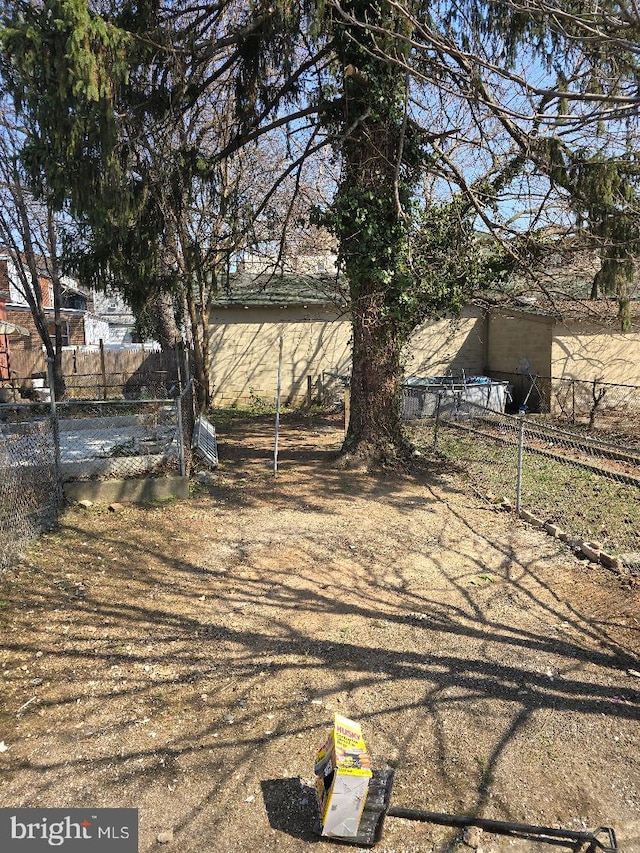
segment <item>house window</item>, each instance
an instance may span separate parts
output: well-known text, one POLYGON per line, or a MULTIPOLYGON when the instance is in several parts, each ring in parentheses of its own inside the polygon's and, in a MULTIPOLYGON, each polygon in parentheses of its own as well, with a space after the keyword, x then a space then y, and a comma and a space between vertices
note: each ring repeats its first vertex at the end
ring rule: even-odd
POLYGON ((78 293, 74 293, 69 291, 70 292, 65 293, 63 299, 63 307, 69 309, 85 311, 88 303, 85 296, 78 293))
MULTIPOLYGON (((61 322, 62 346, 70 346, 70 338, 69 325, 67 321, 63 320, 61 322)), ((55 323, 51 321, 48 325, 48 332, 51 339, 55 346, 55 323)))

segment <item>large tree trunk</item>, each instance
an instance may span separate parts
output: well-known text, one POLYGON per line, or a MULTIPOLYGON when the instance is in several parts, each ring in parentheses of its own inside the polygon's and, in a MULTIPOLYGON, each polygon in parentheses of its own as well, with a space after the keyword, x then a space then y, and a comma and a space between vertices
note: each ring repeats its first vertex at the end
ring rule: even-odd
POLYGON ((53 380, 54 386, 53 392, 55 400, 63 400, 66 395, 66 382, 63 371, 62 364, 62 349, 56 349, 52 365, 53 380))
POLYGON ((367 308, 363 307, 361 297, 359 310, 353 312, 353 356, 350 403, 350 418, 344 449, 347 454, 364 462, 393 464, 405 458, 409 450, 403 434, 400 412, 400 377, 402 372, 401 347, 392 324, 384 319, 385 310, 382 299, 371 294, 367 308))
POLYGON ((192 372, 195 383, 195 391, 198 410, 203 412, 210 406, 212 394, 211 367, 211 360, 209 350, 209 312, 202 307, 205 303, 203 290, 200 294, 200 300, 198 305, 194 299, 192 290, 188 290, 186 296, 186 304, 190 322, 192 337, 191 343, 192 347, 192 372))
MULTIPOLYGON (((180 384, 183 388, 186 382, 184 350, 181 332, 177 324, 175 314, 174 298, 172 294, 167 292, 159 292, 153 298, 149 308, 156 338, 160 344, 162 352, 166 354, 173 354, 180 379, 180 384)), ((174 379, 172 376, 169 382, 173 383, 174 379)))
POLYGON ((208 349, 208 342, 203 340, 203 336, 200 330, 193 335, 192 364, 193 377, 196 383, 195 392, 199 411, 204 411, 209 407, 211 400, 210 360, 208 349))
POLYGON ((409 279, 407 256, 408 222, 407 210, 414 177, 413 165, 417 158, 415 146, 410 146, 406 115, 408 88, 404 70, 384 56, 385 43, 364 24, 394 33, 399 25, 392 4, 384 1, 375 5, 365 0, 346 0, 343 9, 364 26, 346 24, 342 19, 336 31, 336 48, 344 75, 344 94, 337 126, 341 137, 342 175, 328 221, 339 240, 339 251, 350 290, 353 331, 353 356, 350 421, 344 446, 345 454, 368 463, 395 463, 408 457, 411 449, 403 434, 400 413, 401 350, 413 323, 413 308, 404 297, 409 279))
POLYGON ((169 292, 161 292, 154 296, 151 308, 155 330, 156 337, 163 351, 174 350, 179 342, 182 340, 182 335, 176 321, 175 315, 174 298, 169 292))

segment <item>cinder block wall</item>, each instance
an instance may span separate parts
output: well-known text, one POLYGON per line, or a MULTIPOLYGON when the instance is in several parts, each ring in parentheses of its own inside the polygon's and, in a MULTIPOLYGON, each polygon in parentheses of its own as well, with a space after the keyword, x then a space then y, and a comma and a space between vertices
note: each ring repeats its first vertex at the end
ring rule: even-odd
POLYGON ((552 346, 552 375, 566 381, 552 381, 552 405, 554 411, 566 410, 584 414, 589 412, 594 403, 593 394, 605 393, 599 403, 601 409, 611 408, 620 411, 626 406, 635 418, 640 407, 636 387, 640 385, 640 331, 624 333, 611 329, 606 329, 584 322, 561 323, 555 328, 552 346), (601 382, 616 386, 603 389, 601 382), (577 380, 574 384, 565 380, 577 380))
POLYGON ((311 376, 312 396, 338 394, 341 384, 339 377, 350 372, 350 324, 348 319, 329 309, 292 308, 220 308, 212 314, 211 354, 214 387, 213 402, 216 406, 245 405, 257 400, 273 405, 276 395, 279 352, 279 337, 283 336, 282 381, 282 401, 293 404, 304 402, 307 392, 307 377, 311 376))
MULTIPOLYGON (((322 396, 324 400, 342 397, 341 376, 349 376, 351 368, 351 327, 349 316, 327 308, 286 308, 251 307, 246 308, 218 308, 213 312, 211 353, 214 387, 213 403, 218 406, 245 405, 257 400, 272 404, 276 396, 279 338, 283 334, 282 400, 294 404, 304 402, 307 394, 307 377, 311 376, 312 397, 322 396)), ((459 319, 425 323, 412 337, 406 353, 405 375, 432 376, 465 370, 467 374, 482 374, 486 359, 486 322, 480 309, 469 308, 459 319)))
POLYGON ((485 314, 478 308, 471 307, 464 309, 460 317, 455 319, 426 322, 413 333, 405 355, 405 376, 428 377, 442 376, 448 373, 472 375, 482 375, 486 369, 487 351, 487 327, 485 314))
POLYGON ((599 379, 607 383, 640 386, 640 332, 636 331, 624 333, 610 329, 605 329, 586 322, 558 324, 555 328, 552 345, 551 362, 551 372, 553 376, 576 379, 590 382, 599 379))
POLYGON ((495 311, 489 315, 488 324, 487 368, 490 372, 512 374, 521 372, 525 358, 530 374, 545 377, 551 376, 551 349, 553 325, 551 318, 540 316, 495 311))

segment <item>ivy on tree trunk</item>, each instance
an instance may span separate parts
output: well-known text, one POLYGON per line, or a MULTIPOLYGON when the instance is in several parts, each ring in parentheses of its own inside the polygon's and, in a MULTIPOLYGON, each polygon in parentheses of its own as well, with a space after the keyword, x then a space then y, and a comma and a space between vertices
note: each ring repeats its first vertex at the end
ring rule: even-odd
POLYGON ((334 21, 334 42, 342 84, 342 98, 324 113, 325 123, 336 139, 342 158, 342 175, 336 196, 324 222, 338 238, 340 260, 349 285, 353 327, 352 348, 351 413, 344 450, 357 457, 375 462, 393 462, 406 456, 410 447, 404 440, 400 418, 400 378, 402 374, 402 346, 414 324, 411 309, 405 310, 403 295, 409 285, 408 246, 411 194, 423 157, 421 141, 407 118, 407 77, 402 68, 377 53, 392 48, 399 21, 394 18, 391 3, 372 4, 356 0, 341 7, 354 23, 334 21), (381 44, 363 24, 383 27, 390 32, 388 45, 381 44))

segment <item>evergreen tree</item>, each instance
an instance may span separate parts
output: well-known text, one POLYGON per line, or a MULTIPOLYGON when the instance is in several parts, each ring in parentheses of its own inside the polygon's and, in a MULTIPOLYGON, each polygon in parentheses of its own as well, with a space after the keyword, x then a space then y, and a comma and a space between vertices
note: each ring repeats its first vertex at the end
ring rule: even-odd
MULTIPOLYGON (((35 183, 43 173, 56 199, 97 227, 135 236, 131 256, 144 270, 147 245, 152 270, 157 261, 160 216, 145 178, 146 157, 131 171, 131 154, 156 118, 186 121, 201 98, 215 93, 236 103, 236 134, 216 152, 179 151, 190 166, 170 174, 178 183, 194 180, 193 164, 211 175, 215 164, 269 132, 306 137, 303 158, 328 141, 341 166, 341 179, 332 205, 317 216, 337 237, 341 262, 350 289, 353 330, 352 408, 346 448, 360 458, 391 462, 408 454, 399 419, 399 382, 402 372, 402 349, 413 329, 424 319, 457 310, 473 288, 490 281, 516 259, 507 242, 500 263, 479 265, 472 235, 474 218, 491 228, 503 191, 528 167, 553 191, 566 197, 604 259, 595 286, 617 289, 623 324, 628 316, 626 284, 637 244, 637 153, 632 143, 638 109, 637 13, 607 0, 594 12, 563 0, 554 8, 536 0, 526 4, 471 0, 425 4, 412 0, 355 0, 226 2, 207 5, 117 1, 108 17, 91 10, 88 0, 43 0, 41 7, 23 0, 5 15, 3 40, 9 63, 6 73, 18 104, 33 123, 35 143, 24 154, 35 183), (437 193, 420 197, 425 174, 437 193), (455 252, 458 263, 441 261, 455 252)), ((544 212, 543 206, 529 221, 536 222, 544 212)))

